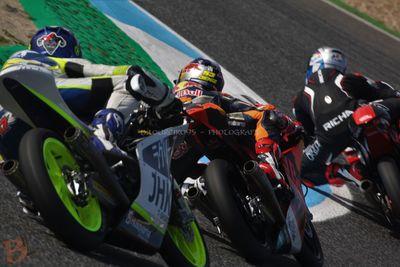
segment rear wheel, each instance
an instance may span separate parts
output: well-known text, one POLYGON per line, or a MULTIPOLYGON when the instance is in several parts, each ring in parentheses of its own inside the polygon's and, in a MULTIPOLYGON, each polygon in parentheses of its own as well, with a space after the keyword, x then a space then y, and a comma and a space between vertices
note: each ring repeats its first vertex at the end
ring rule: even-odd
POLYGON ((194 220, 184 228, 172 225, 169 225, 160 251, 162 256, 169 266, 176 266, 189 267, 194 266, 198 267, 209 266, 209 261, 207 249, 204 240, 197 224, 194 220))
POLYGON ((217 213, 223 227, 224 232, 226 232, 235 247, 248 261, 256 263, 265 261, 270 254, 271 250, 269 246, 269 237, 263 230, 259 231, 250 223, 251 217, 245 210, 243 206, 247 200, 240 197, 233 184, 236 174, 233 167, 227 161, 220 159, 211 161, 205 172, 205 176, 207 191, 217 213))
POLYGON ((68 245, 81 250, 89 250, 94 248, 102 242, 106 233, 106 223, 104 214, 99 202, 93 195, 89 194, 83 202, 78 202, 74 197, 68 187, 66 179, 71 173, 77 174, 81 171, 74 157, 66 146, 60 141, 58 136, 46 129, 32 129, 22 139, 19 149, 21 169, 26 181, 28 190, 36 207, 54 233, 62 238, 68 245))
POLYGON ((393 218, 399 225, 400 219, 400 172, 397 163, 392 157, 387 157, 382 159, 377 163, 377 167, 378 173, 384 187, 387 197, 387 202, 390 214, 393 218))
POLYGON ((297 254, 294 255, 298 262, 303 266, 318 267, 323 266, 324 258, 322 248, 318 236, 312 223, 312 221, 308 220, 305 229, 302 247, 301 251, 297 254))

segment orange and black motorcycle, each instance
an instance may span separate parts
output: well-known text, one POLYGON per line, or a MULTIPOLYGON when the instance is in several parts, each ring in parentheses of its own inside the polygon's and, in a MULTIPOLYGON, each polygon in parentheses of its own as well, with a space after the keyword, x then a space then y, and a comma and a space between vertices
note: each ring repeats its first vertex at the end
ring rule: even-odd
POLYGON ((185 114, 190 127, 183 146, 175 151, 175 164, 181 169, 191 169, 185 174, 191 177, 186 179, 181 188, 184 195, 191 201, 192 205, 202 212, 216 227, 227 235, 237 250, 249 261, 255 263, 265 262, 271 254, 293 254, 303 266, 323 266, 323 254, 319 239, 312 223, 312 215, 306 206, 299 173, 303 144, 302 138, 298 138, 293 145, 284 151, 279 163, 281 173, 283 174, 286 186, 273 187, 270 180, 260 168, 252 148, 231 131, 214 129, 209 122, 210 116, 205 114, 206 108, 186 109, 185 114), (204 155, 207 160, 207 164, 201 163, 188 167, 183 159, 196 154, 193 150, 199 155, 204 155))

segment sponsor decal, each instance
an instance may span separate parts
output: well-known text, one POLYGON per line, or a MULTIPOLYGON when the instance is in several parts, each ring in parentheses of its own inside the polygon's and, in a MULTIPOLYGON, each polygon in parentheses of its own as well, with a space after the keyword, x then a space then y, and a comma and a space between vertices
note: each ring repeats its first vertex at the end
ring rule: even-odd
POLYGON ((191 96, 195 97, 200 96, 203 94, 203 91, 198 89, 183 89, 175 93, 176 97, 179 98, 187 96, 191 96))
POLYGON ((323 127, 325 131, 330 131, 328 130, 332 129, 340 124, 344 121, 349 117, 350 117, 353 112, 354 111, 349 110, 345 110, 340 114, 327 122, 323 124, 323 127))
POLYGON ((0 136, 2 136, 8 132, 11 127, 11 126, 15 121, 15 119, 10 112, 3 110, 1 111, 0 112, 0 136))
POLYGON ((207 71, 203 71, 202 76, 201 74, 198 78, 201 80, 210 82, 214 84, 217 84, 217 79, 215 78, 216 74, 213 72, 207 71))
POLYGON ((324 97, 324 101, 328 104, 331 104, 332 102, 332 101, 331 97, 327 95, 327 96, 324 97))
POLYGON ((135 218, 135 213, 133 210, 129 210, 129 211, 126 217, 125 218, 125 224, 133 227, 144 240, 149 240, 151 236, 152 232, 149 228, 146 227, 146 225, 151 225, 148 222, 140 220, 136 217, 135 218))
POLYGON ((0 264, 1 266, 17 264, 19 265, 27 259, 28 253, 28 248, 25 241, 21 237, 17 237, 19 238, 5 240, 2 242, 2 246, 0 246, 0 264))
POLYGON ((370 114, 366 114, 364 115, 358 119, 360 124, 364 124, 364 123, 369 121, 371 119, 375 117, 370 114))
POLYGON ((184 155, 189 151, 189 146, 186 141, 183 141, 183 142, 177 145, 174 150, 172 157, 174 160, 178 159, 184 155))
POLYGON ((309 160, 314 161, 316 157, 319 153, 321 146, 321 145, 317 139, 316 141, 307 147, 305 148, 304 153, 309 160))
POLYGON ((49 55, 53 55, 56 50, 61 47, 62 48, 66 46, 67 44, 66 40, 61 36, 58 35, 54 32, 50 32, 49 34, 41 36, 37 41, 36 43, 38 47, 43 47, 49 55))

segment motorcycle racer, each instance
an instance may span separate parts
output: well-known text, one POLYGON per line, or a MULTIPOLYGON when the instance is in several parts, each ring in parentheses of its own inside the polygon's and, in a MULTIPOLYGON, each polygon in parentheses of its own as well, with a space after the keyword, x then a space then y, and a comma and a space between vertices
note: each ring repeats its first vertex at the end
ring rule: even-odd
POLYGON ((302 163, 302 177, 310 181, 315 185, 320 185, 328 182, 332 184, 341 185, 344 181, 338 172, 339 166, 335 164, 331 164, 332 160, 344 150, 351 139, 351 135, 348 125, 352 123, 352 114, 361 105, 369 104, 376 114, 394 120, 400 118, 400 92, 394 89, 387 83, 380 81, 375 81, 359 73, 346 73, 347 65, 347 59, 343 52, 336 48, 322 47, 313 52, 309 60, 306 74, 305 87, 295 96, 293 104, 293 111, 297 120, 301 122, 305 130, 307 140, 302 163))
MULTIPOLYGON (((132 65, 112 66, 94 63, 82 58, 82 52, 78 41, 72 32, 63 27, 53 26, 47 26, 37 31, 30 41, 29 50, 20 51, 14 54, 4 63, 3 70, 15 64, 35 64, 46 68, 52 72, 61 95, 71 110, 81 118, 89 120, 96 114, 91 124, 95 129, 95 134, 106 146, 110 148, 109 142, 113 143, 117 140, 130 113, 138 106, 138 101, 142 100, 155 107, 156 112, 160 117, 168 114, 168 110, 177 103, 166 84, 162 84, 158 79, 138 66, 132 65)), ((5 147, 0 152, 7 158, 16 158, 17 146, 12 147, 5 147)), ((12 135, 7 132, 2 135, 2 145, 14 144, 15 130, 12 135)), ((17 118, 14 123, 23 124, 17 118)), ((18 125, 9 128, 17 127, 18 125)))
MULTIPOLYGON (((202 58, 196 58, 184 67, 180 72, 176 85, 173 90, 177 98, 182 101, 187 112, 198 109, 204 109, 211 128, 215 129, 222 134, 230 134, 235 135, 250 147, 254 147, 252 154, 256 155, 260 161, 259 165, 264 172, 270 177, 274 186, 284 183, 278 165, 278 161, 281 155, 281 150, 287 143, 294 133, 298 133, 299 129, 293 121, 287 116, 270 104, 263 105, 248 103, 223 92, 224 80, 220 66, 216 63, 210 60, 202 58), (247 128, 250 131, 240 131, 247 128)), ((193 150, 183 162, 197 162, 199 155, 195 153, 196 148, 190 148, 193 150)), ((180 164, 180 166, 184 165, 189 169, 190 164, 180 164)), ((190 170, 185 170, 186 174, 190 170)))
MULTIPOLYGON (((131 112, 137 107, 140 99, 154 107, 155 113, 164 123, 180 111, 181 102, 174 97, 167 85, 162 83, 156 77, 135 65, 129 65, 113 66, 93 63, 83 58, 79 42, 72 32, 63 27, 55 26, 46 26, 35 33, 31 39, 29 49, 17 52, 10 57, 4 64, 3 69, 6 69, 17 64, 32 64, 46 68, 53 74, 59 92, 72 111, 93 128, 94 134, 92 141, 100 151, 111 150, 117 153, 126 153, 117 146, 116 142, 122 133, 131 112)), ((2 128, 0 132, 0 154, 7 159, 18 159, 18 145, 21 138, 30 127, 25 123, 3 109, 0 113, 2 128)))

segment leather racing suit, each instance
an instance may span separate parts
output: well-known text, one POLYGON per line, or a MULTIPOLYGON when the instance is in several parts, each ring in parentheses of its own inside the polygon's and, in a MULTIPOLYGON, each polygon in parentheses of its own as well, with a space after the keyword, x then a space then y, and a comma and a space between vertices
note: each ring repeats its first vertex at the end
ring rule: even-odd
POLYGON ((377 108, 382 108, 387 111, 392 119, 397 119, 400 115, 400 93, 384 82, 374 81, 358 73, 350 74, 343 74, 333 69, 323 69, 320 75, 317 72, 312 75, 304 89, 297 94, 294 99, 294 106, 293 111, 296 119, 302 123, 307 137, 306 146, 302 162, 302 177, 311 181, 314 185, 318 185, 326 183, 325 173, 327 165, 346 148, 351 139, 351 135, 348 125, 353 111, 363 104, 369 103, 373 101, 378 101, 371 104, 377 108))
MULTIPOLYGON (((181 100, 186 110, 201 108, 206 111, 208 121, 213 128, 219 130, 239 130, 237 131, 227 131, 228 134, 232 133, 242 141, 239 141, 249 147, 255 147, 255 150, 251 149, 248 151, 255 157, 260 154, 271 152, 277 160, 280 152, 280 147, 284 147, 286 143, 284 138, 286 134, 290 134, 295 128, 295 126, 291 119, 278 110, 273 105, 269 104, 257 105, 243 101, 230 95, 220 92, 204 90, 201 84, 189 81, 185 81, 176 85, 173 90, 177 98, 181 100), (239 131, 244 128, 248 131, 239 131)), ((190 172, 195 170, 193 166, 203 154, 195 147, 190 148, 191 153, 187 153, 184 157, 179 160, 179 173, 174 173, 180 180, 186 178, 190 172)))
MULTIPOLYGON (((12 55, 4 64, 3 69, 5 69, 16 64, 32 64, 44 67, 52 72, 55 78, 56 84, 59 91, 64 100, 73 112, 86 122, 90 122, 96 112, 103 108, 115 110, 121 113, 126 122, 130 114, 138 104, 138 100, 143 100, 149 102, 173 97, 168 88, 165 84, 161 84, 155 77, 136 66, 127 65, 117 66, 112 66, 100 64, 93 64, 88 60, 80 58, 61 58, 46 56, 30 50, 23 50, 12 55), (146 91, 139 88, 132 88, 130 81, 135 74, 140 74, 148 86, 146 91), (153 90, 147 89, 153 86, 153 90)), ((17 118, 14 118, 10 112, 3 109, 0 112, 0 153, 7 158, 17 158, 18 145, 20 140, 24 134, 30 127, 25 123, 17 118)))

